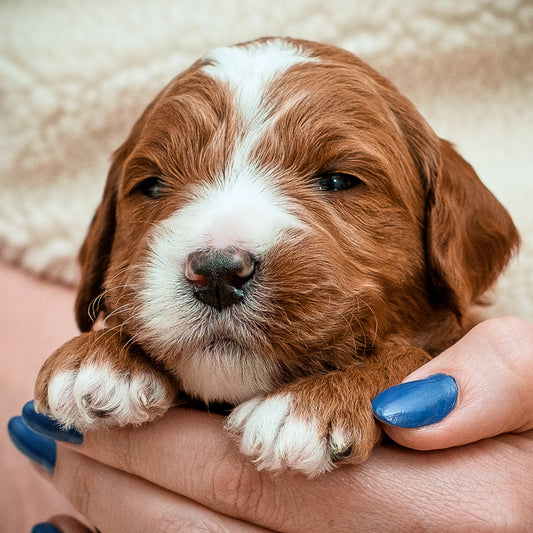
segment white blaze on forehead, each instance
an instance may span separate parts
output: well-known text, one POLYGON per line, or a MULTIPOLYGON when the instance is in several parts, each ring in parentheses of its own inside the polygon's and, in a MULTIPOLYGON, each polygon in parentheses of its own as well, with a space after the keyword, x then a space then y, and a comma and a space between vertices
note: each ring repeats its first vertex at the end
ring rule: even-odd
POLYGON ((219 48, 212 51, 203 58, 207 64, 202 68, 204 73, 228 87, 231 94, 238 121, 241 127, 239 137, 233 141, 232 151, 225 168, 221 168, 214 184, 206 185, 195 192, 196 199, 184 206, 173 216, 162 223, 154 241, 155 246, 161 248, 166 242, 175 248, 178 243, 182 260, 190 253, 202 248, 213 248, 222 249, 233 246, 240 246, 259 255, 268 249, 284 230, 301 226, 296 217, 290 214, 287 203, 273 184, 275 178, 269 170, 260 168, 257 163, 251 160, 251 153, 272 121, 271 110, 266 100, 266 94, 272 82, 294 65, 315 60, 307 55, 305 51, 280 38, 259 43, 255 42, 248 45, 219 48))
POLYGON ((254 42, 247 45, 217 48, 208 53, 203 59, 209 63, 203 67, 203 72, 218 81, 228 86, 232 93, 234 102, 242 120, 249 123, 263 117, 268 111, 265 100, 266 94, 272 82, 292 67, 298 64, 316 61, 303 49, 281 39, 275 39, 262 42, 254 42))
POLYGON ((228 87, 233 99, 240 126, 239 137, 231 144, 232 150, 225 167, 220 169, 215 181, 198 187, 194 192, 194 199, 180 208, 175 214, 160 223, 153 233, 150 263, 154 265, 162 263, 169 267, 183 264, 188 255, 200 249, 224 249, 230 247, 240 247, 259 256, 277 243, 280 236, 289 229, 302 229, 302 223, 290 211, 289 202, 275 185, 276 177, 270 169, 260 168, 259 163, 251 160, 251 153, 267 128, 275 119, 265 98, 271 83, 294 65, 315 61, 305 50, 281 39, 272 39, 260 43, 256 42, 241 46, 217 48, 203 58, 206 63, 202 68, 204 73, 228 87))
POLYGON ((216 48, 203 58, 209 63, 202 68, 204 73, 228 87, 232 95, 233 104, 242 127, 239 137, 236 142, 224 173, 226 179, 232 179, 255 164, 251 159, 251 154, 267 129, 275 120, 275 114, 267 98, 268 91, 272 84, 292 67, 301 64, 318 61, 302 48, 282 39, 274 39, 261 42, 255 42, 240 46, 216 48))

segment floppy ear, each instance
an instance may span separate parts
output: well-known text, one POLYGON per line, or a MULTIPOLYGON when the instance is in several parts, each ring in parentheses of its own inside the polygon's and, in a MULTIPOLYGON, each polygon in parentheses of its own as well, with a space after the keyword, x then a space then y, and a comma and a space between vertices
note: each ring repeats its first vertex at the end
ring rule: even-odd
POLYGON ((446 306, 453 310, 460 322, 466 311, 495 281, 519 246, 520 238, 511 218, 505 209, 493 195, 482 183, 471 166, 458 154, 449 142, 439 139, 409 100, 401 96, 388 81, 376 75, 402 131, 411 155, 426 189, 426 251, 429 274, 435 293, 435 305, 446 306))
POLYGON ((472 168, 455 150, 449 142, 440 140, 440 163, 437 172, 433 172, 429 179, 427 194, 427 256, 431 279, 440 299, 452 309, 460 320, 470 305, 492 285, 519 246, 519 235, 507 211, 482 183, 472 168))
POLYGON ((81 265, 81 278, 75 304, 75 315, 78 326, 82 332, 89 331, 92 327, 94 320, 101 311, 105 311, 105 298, 101 297, 111 255, 116 224, 116 208, 118 187, 124 163, 133 150, 137 140, 141 134, 148 119, 163 90, 147 107, 134 125, 129 136, 122 146, 113 155, 113 161, 108 176, 102 200, 94 216, 87 235, 79 253, 79 261, 81 265))
POLYGON ((82 332, 90 331, 94 320, 105 307, 105 298, 99 298, 103 291, 103 284, 109 263, 115 230, 116 220, 115 212, 118 181, 122 167, 123 158, 117 152, 109 173, 102 200, 94 216, 87 235, 79 253, 79 260, 81 267, 81 278, 75 302, 75 313, 78 326, 82 332))

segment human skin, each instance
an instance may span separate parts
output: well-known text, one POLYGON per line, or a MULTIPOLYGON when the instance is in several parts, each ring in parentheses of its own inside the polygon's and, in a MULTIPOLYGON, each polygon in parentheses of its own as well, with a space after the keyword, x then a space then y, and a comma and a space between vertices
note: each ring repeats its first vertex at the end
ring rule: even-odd
MULTIPOLYGON (((318 531, 398 531, 463 531, 488 532, 501 531, 526 532, 533 519, 532 497, 533 485, 528 474, 533 466, 533 434, 505 435, 460 448, 424 453, 388 445, 378 448, 370 460, 358 467, 347 466, 314 480, 288 474, 275 477, 257 471, 243 460, 229 443, 221 428, 219 417, 204 413, 174 410, 150 430, 118 431, 106 436, 99 434, 88 435, 85 443, 78 451, 59 445, 57 466, 54 475, 43 474, 104 532, 137 531, 318 531)), ((62 526, 62 518, 54 521, 64 531, 76 531, 62 526)))
MULTIPOLYGON (((533 325, 515 318, 503 318, 482 323, 451 348, 407 378, 414 380, 438 373, 453 375, 460 391, 455 409, 442 422, 418 429, 385 428, 399 443, 423 450, 448 449, 423 452, 385 443, 361 466, 345 466, 312 480, 288 472, 275 476, 257 470, 240 453, 222 429, 222 416, 184 409, 173 409, 156 423, 137 428, 127 428, 86 433, 82 446, 58 442, 56 463, 53 475, 36 466, 36 471, 73 502, 74 506, 102 531, 390 531, 527 531, 533 520, 533 462, 533 325)), ((51 520, 64 532, 88 531, 70 518, 62 516, 51 520)))
MULTIPOLYGON (((69 338, 78 334, 73 316, 74 291, 57 284, 40 280, 6 264, 0 263, 0 337, 2 345, 0 359, 0 415, 2 427, 6 427, 8 419, 33 395, 33 389, 37 372, 50 353, 69 338)), ((0 501, 0 528, 3 533, 18 533, 30 530, 33 524, 54 513, 74 512, 73 507, 34 472, 27 460, 13 447, 5 430, 0 433, 0 473, 1 480, 0 501)))

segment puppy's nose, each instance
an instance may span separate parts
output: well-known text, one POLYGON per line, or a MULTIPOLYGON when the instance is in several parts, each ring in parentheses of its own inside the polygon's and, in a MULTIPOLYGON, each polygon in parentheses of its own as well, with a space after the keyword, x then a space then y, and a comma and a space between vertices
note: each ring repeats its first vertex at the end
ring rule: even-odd
POLYGON ((194 296, 200 301, 221 311, 223 309, 240 302, 244 297, 244 286, 254 275, 257 263, 251 254, 243 250, 230 249, 226 250, 214 250, 194 252, 187 257, 185 268, 185 276, 192 286, 194 296))

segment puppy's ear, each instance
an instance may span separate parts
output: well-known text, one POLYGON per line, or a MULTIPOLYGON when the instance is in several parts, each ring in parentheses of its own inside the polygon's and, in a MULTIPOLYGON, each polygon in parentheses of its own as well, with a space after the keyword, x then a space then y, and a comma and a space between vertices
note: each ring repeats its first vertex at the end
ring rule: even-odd
POLYGON ((104 307, 106 299, 98 297, 103 293, 103 284, 109 263, 115 230, 116 220, 115 212, 116 208, 116 200, 118 183, 124 158, 120 151, 115 154, 113 163, 109 172, 102 200, 94 216, 87 235, 84 241, 79 254, 79 260, 81 267, 81 278, 75 302, 75 313, 78 326, 82 332, 90 331, 93 321, 104 307))
POLYGON ((113 154, 113 161, 108 176, 102 200, 94 216, 87 235, 79 253, 79 261, 81 265, 81 279, 75 303, 75 314, 78 326, 82 332, 89 331, 100 311, 105 312, 105 299, 102 295, 106 276, 111 256, 116 224, 116 212, 118 187, 124 163, 133 150, 163 90, 147 107, 135 124, 129 136, 122 146, 113 154))
POLYGON ((427 255, 431 279, 439 298, 452 309, 460 320, 470 305, 492 285, 519 246, 519 235, 507 211, 482 183, 470 165, 458 154, 450 143, 440 140, 440 162, 437 170, 432 172, 427 183, 427 255))

